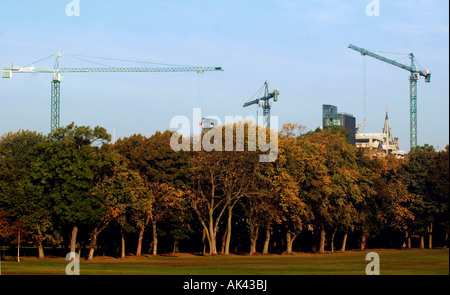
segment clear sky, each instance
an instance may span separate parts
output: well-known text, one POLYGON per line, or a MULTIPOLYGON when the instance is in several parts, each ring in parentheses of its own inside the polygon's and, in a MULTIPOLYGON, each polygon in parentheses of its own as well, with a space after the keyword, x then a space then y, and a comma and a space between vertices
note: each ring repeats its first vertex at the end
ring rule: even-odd
MULTIPOLYGON (((409 151, 409 72, 366 56, 366 96, 364 109, 363 56, 346 47, 351 43, 406 64, 410 62, 406 55, 396 54, 413 52, 420 65, 432 73, 431 83, 418 82, 418 145, 427 143, 443 149, 449 140, 449 2, 444 0, 379 0, 379 16, 367 16, 366 6, 374 3, 367 0, 187 1, 164 0, 154 1, 79 0, 80 16, 67 16, 66 8, 70 0, 0 0, 0 66, 24 66, 60 51, 81 55, 172 64, 223 67, 224 72, 185 73, 66 73, 61 86, 61 126, 73 121, 78 125, 104 126, 111 134, 115 128, 116 139, 138 133, 149 136, 156 131, 170 129, 170 120, 179 114, 191 118, 193 107, 201 107, 203 116, 213 115, 219 117, 256 115, 257 107, 242 107, 268 79, 270 88, 280 91, 279 100, 272 105, 272 116, 278 116, 280 125, 287 122, 303 124, 309 130, 321 126, 322 104, 336 104, 338 111, 353 114, 361 125, 365 114, 367 122, 363 132, 381 132, 387 106, 393 135, 399 138, 400 149, 409 151)), ((48 133, 50 128, 50 88, 51 74, 15 74, 12 79, 0 79, 0 134, 25 129, 48 133)), ((61 66, 101 66, 65 56, 61 60, 61 66)), ((114 66, 153 66, 148 64, 131 64, 106 60, 94 61, 114 66)), ((54 59, 48 59, 34 66, 53 68, 54 59)))

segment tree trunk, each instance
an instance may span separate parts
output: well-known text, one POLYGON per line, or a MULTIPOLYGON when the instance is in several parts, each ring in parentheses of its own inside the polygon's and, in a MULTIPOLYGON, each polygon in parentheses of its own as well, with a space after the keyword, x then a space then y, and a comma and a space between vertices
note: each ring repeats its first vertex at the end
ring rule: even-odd
POLYGON ((125 242, 124 233, 122 233, 121 236, 121 259, 122 259, 126 258, 125 251, 125 242))
POLYGON ((289 229, 286 235, 287 249, 286 254, 291 255, 293 254, 293 250, 292 252, 293 247, 293 243, 297 235, 291 235, 291 233, 289 229))
POLYGON ((224 255, 225 251, 225 246, 227 234, 226 228, 223 235, 222 234, 221 249, 221 254, 224 255))
POLYGON ((286 235, 287 249, 286 253, 289 255, 293 254, 292 253, 292 248, 290 247, 291 245, 291 238, 290 231, 288 231, 286 235))
POLYGON ((45 258, 43 244, 42 246, 42 241, 39 241, 38 244, 38 258, 41 259, 45 258))
POLYGON ((157 246, 158 242, 157 233, 157 226, 156 221, 153 221, 152 224, 153 240, 153 256, 157 256, 157 246))
POLYGON ((78 229, 77 226, 74 226, 72 232, 71 238, 70 255, 70 260, 75 259, 76 247, 76 241, 77 233, 78 229))
POLYGON ((267 255, 269 254, 268 251, 270 239, 271 234, 270 233, 270 229, 268 226, 266 229, 266 234, 264 244, 263 251, 263 255, 267 255))
POLYGON ((209 254, 212 256, 216 256, 218 255, 216 241, 216 235, 214 231, 214 229, 210 234, 209 245, 210 249, 209 254))
POLYGON ((361 242, 361 251, 364 251, 366 249, 366 245, 368 232, 366 229, 363 229, 362 233, 361 242))
POLYGON ((176 239, 174 240, 173 251, 173 257, 175 253, 178 253, 178 240, 176 239))
POLYGON ((433 222, 432 224, 431 222, 429 227, 427 227, 428 235, 429 235, 429 239, 428 242, 429 240, 428 247, 430 249, 432 249, 432 236, 433 226, 433 222))
POLYGON ((420 249, 424 249, 424 237, 422 234, 420 237, 420 249))
POLYGON ((449 234, 449 229, 448 227, 445 233, 445 243, 444 248, 448 248, 448 244, 449 238, 448 240, 449 234))
POLYGON ((337 229, 335 229, 332 234, 331 237, 331 252, 334 253, 334 240, 337 229))
POLYGON ((94 260, 93 259, 95 249, 91 247, 89 252, 87 260, 90 261, 94 260))
POLYGON ((203 229, 202 234, 202 238, 203 251, 202 253, 204 257, 206 254, 206 245, 205 241, 206 237, 206 231, 207 230, 203 229))
POLYGON ((145 228, 150 220, 150 215, 147 215, 147 216, 144 221, 143 225, 141 226, 138 239, 138 243, 136 252, 136 256, 141 256, 142 254, 142 247, 143 237, 145 229, 145 228))
POLYGON ((341 249, 341 252, 345 252, 346 250, 346 243, 348 235, 348 233, 347 231, 344 235, 341 249))
POLYGON ((216 256, 218 255, 215 236, 214 234, 210 237, 209 244, 210 250, 209 252, 210 256, 216 256))
POLYGON ((141 256, 142 254, 142 246, 143 238, 145 227, 146 226, 142 226, 140 229, 138 237, 138 243, 137 245, 136 256, 141 256))
POLYGON ((17 247, 17 262, 21 263, 20 262, 20 247, 21 231, 19 226, 18 231, 17 247))
POLYGON ((209 229, 207 235, 209 244, 210 256, 217 256, 218 252, 217 253, 216 239, 216 235, 217 231, 214 227, 213 209, 210 209, 209 216, 209 229))
POLYGON ((93 259, 95 249, 97 240, 97 237, 99 233, 97 228, 94 228, 93 233, 92 231, 91 241, 89 247, 90 248, 87 260, 90 261, 94 260, 93 259))
POLYGON ((256 245, 258 237, 259 229, 259 227, 256 227, 254 230, 252 227, 251 231, 251 235, 250 233, 251 238, 250 242, 251 246, 250 247, 250 251, 249 255, 255 255, 257 253, 256 250, 256 245))
POLYGON ((38 229, 37 247, 38 251, 38 258, 41 259, 45 258, 44 250, 43 245, 42 243, 44 239, 42 234, 40 230, 38 229))
POLYGON ((226 239, 224 255, 229 255, 229 251, 231 239, 231 235, 232 219, 232 212, 233 206, 229 206, 228 209, 227 227, 226 232, 226 239))
POLYGON ((326 253, 325 252, 325 240, 326 234, 323 223, 321 226, 320 237, 319 253, 322 254, 326 253))
POLYGON ((407 244, 407 248, 410 249, 411 249, 411 238, 408 231, 406 232, 407 244))

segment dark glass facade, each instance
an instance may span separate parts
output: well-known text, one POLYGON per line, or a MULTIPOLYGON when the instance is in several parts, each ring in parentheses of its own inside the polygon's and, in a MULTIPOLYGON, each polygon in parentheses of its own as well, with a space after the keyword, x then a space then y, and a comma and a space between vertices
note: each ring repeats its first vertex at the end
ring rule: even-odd
POLYGON ((332 105, 323 105, 322 110, 322 119, 323 123, 322 127, 325 128, 335 126, 344 128, 347 132, 348 136, 348 140, 350 144, 355 145, 356 143, 355 135, 356 133, 356 124, 355 117, 349 114, 343 113, 337 113, 337 107, 332 105))

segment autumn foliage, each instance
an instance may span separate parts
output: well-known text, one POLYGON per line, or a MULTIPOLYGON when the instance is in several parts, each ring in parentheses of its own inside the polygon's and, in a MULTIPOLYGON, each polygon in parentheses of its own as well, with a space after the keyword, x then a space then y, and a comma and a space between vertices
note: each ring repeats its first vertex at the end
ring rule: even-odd
MULTIPOLYGON (((97 255, 112 255, 124 258, 128 255, 176 253, 180 250, 212 255, 287 253, 299 250, 321 252, 372 247, 424 247, 427 239, 429 248, 448 245, 448 218, 449 150, 436 152, 433 147, 426 145, 411 151, 405 160, 391 156, 376 158, 349 144, 340 130, 317 130, 307 132, 303 126, 288 123, 279 133, 277 159, 272 162, 260 162, 260 156, 264 151, 247 149, 252 143, 237 136, 237 123, 233 127, 234 149, 225 148, 225 137, 214 143, 223 147, 220 151, 173 151, 169 145, 173 131, 157 132, 149 137, 139 134, 120 139, 112 145, 106 130, 71 124, 47 136, 30 131, 4 134, 0 139, 0 244, 12 248, 22 245, 35 246, 41 259, 45 252, 60 248, 79 252, 91 261, 97 255), (239 141, 245 147, 244 151, 236 149, 239 141)), ((247 135, 252 122, 241 122, 247 135)))

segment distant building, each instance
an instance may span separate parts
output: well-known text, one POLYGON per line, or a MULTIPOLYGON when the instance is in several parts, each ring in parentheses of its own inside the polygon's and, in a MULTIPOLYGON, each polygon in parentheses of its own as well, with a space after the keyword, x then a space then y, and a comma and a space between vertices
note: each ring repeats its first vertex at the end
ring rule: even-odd
POLYGON ((203 132, 207 130, 213 129, 216 126, 218 126, 218 120, 209 118, 202 118, 201 127, 203 132))
POLYGON ((365 148, 370 150, 374 156, 384 156, 390 154, 392 154, 399 158, 405 158, 406 152, 400 150, 398 146, 398 137, 393 137, 388 117, 387 109, 382 133, 361 133, 357 132, 356 137, 356 147, 365 148))
POLYGON ((337 107, 332 105, 322 105, 322 123, 323 128, 335 126, 341 127, 347 130, 348 136, 348 140, 350 144, 355 145, 356 143, 355 137, 356 131, 355 121, 355 117, 350 114, 344 113, 337 113, 337 107))

